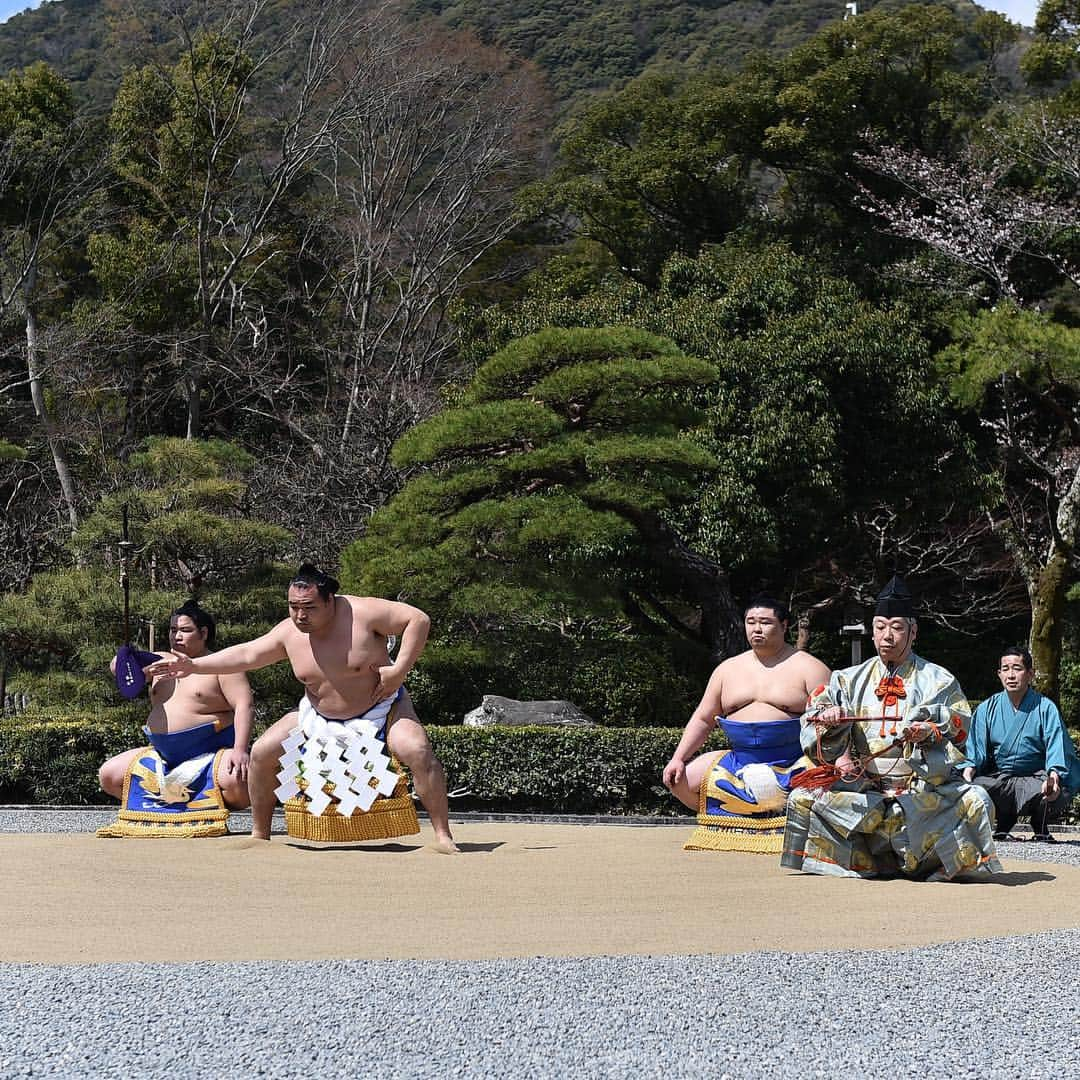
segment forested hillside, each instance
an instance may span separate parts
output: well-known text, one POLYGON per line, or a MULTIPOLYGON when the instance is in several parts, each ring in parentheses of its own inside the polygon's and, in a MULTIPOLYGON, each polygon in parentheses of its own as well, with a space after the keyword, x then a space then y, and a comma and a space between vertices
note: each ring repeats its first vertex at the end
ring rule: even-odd
MULTIPOLYGON (((697 68, 739 69, 748 55, 758 50, 780 56, 803 42, 827 24, 845 16, 843 0, 685 0, 676 4, 657 0, 607 0, 584 4, 566 0, 531 3, 521 0, 416 0, 416 10, 436 15, 452 27, 463 26, 475 31, 479 37, 537 63, 548 75, 560 100, 571 101, 581 95, 619 86, 651 65, 668 61, 685 62, 697 68)), ((903 0, 861 0, 859 10, 904 8, 903 0)), ((973 4, 955 4, 956 13, 970 24, 977 11, 973 4)))
MULTIPOLYGON (((735 71, 754 50, 781 55, 846 13, 843 0, 686 0, 677 4, 649 0, 600 0, 594 3, 552 0, 532 4, 523 0, 408 0, 403 9, 414 17, 434 16, 450 28, 470 30, 481 40, 535 63, 545 73, 558 100, 567 105, 580 96, 620 86, 650 65, 666 61, 686 62, 697 68, 720 67, 735 71)), ((155 0, 133 7, 124 0, 46 0, 37 9, 18 15, 0 26, 0 73, 42 59, 78 86, 89 100, 105 105, 127 64, 151 47, 160 48, 162 59, 175 60, 176 39, 168 32, 170 12, 187 9, 192 23, 215 18, 214 5, 188 4, 163 6, 155 0)), ((286 23, 307 4, 277 0, 267 6, 268 22, 286 23)), ((860 0, 859 10, 902 8, 910 0, 860 0)), ((970 26, 979 9, 973 4, 956 2, 948 5, 970 26)))
MULTIPOLYGON (((832 663, 843 658, 839 627, 860 617, 881 583, 899 569, 913 581, 925 616, 919 640, 979 697, 994 687, 988 641, 1029 635, 1044 685, 1077 710, 1077 544, 1080 540, 1080 98, 1070 0, 1049 0, 1030 48, 1003 17, 937 5, 876 6, 846 20, 820 6, 683 4, 374 6, 280 0, 144 7, 66 0, 15 18, 0 36, 0 425, 0 664, 45 707, 112 701, 103 666, 123 635, 116 560, 123 507, 131 522, 134 635, 195 593, 221 616, 223 644, 249 635, 280 615, 280 586, 301 556, 341 570, 345 588, 410 599, 433 614, 435 634, 410 685, 428 718, 454 722, 485 693, 573 699, 608 723, 678 723, 693 705, 713 662, 741 646, 740 604, 763 587, 793 604, 801 640, 832 663)), ((264 703, 291 691, 273 674, 257 687, 264 703)))

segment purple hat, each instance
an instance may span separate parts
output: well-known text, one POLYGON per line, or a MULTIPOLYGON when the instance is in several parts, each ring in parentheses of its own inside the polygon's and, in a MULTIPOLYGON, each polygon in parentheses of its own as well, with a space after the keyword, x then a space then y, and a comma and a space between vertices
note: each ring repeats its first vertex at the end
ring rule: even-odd
POLYGON ((160 655, 136 649, 126 644, 120 647, 116 655, 115 666, 115 680, 121 694, 125 699, 132 700, 137 697, 144 687, 146 682, 143 668, 161 659, 160 655))

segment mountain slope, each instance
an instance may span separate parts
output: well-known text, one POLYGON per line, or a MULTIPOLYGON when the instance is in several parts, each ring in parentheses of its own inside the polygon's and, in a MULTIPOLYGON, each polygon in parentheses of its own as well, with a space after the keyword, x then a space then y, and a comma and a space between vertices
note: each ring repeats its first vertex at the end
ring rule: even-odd
MULTIPOLYGON (((620 85, 652 64, 667 60, 738 68, 747 54, 755 50, 785 52, 846 12, 843 0, 587 0, 406 0, 406 9, 419 17, 434 16, 453 28, 473 30, 485 43, 495 44, 537 64, 546 73, 557 99, 565 105, 583 96, 620 85)), ((175 35, 164 10, 167 5, 143 0, 137 19, 123 0, 47 0, 37 9, 15 16, 0 26, 0 73, 43 59, 77 84, 85 101, 107 105, 125 68, 144 61, 148 51, 163 46, 162 61, 172 59, 168 43, 175 35)), ((273 0, 262 17, 271 24, 289 25, 304 6, 302 0, 273 0)), ((950 0, 949 5, 968 23, 981 10, 967 0, 950 0)), ((875 6, 902 7, 908 0, 858 0, 861 12, 875 6)), ((186 7, 191 11, 213 9, 194 0, 186 7)))

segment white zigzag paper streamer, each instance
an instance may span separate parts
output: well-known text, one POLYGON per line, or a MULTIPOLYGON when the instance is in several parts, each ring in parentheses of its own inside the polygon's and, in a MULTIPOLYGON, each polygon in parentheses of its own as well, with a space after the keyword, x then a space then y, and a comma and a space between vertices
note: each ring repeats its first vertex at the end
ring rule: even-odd
POLYGON ((349 816, 357 809, 367 812, 379 794, 390 795, 395 789, 398 777, 385 750, 385 743, 377 737, 379 726, 389 711, 393 700, 381 703, 362 717, 344 722, 328 720, 317 712, 305 696, 299 708, 299 723, 284 741, 275 795, 282 804, 301 791, 297 781, 302 777, 307 781, 308 811, 318 817, 333 805, 342 816, 349 816), (322 789, 327 782, 334 783, 333 795, 326 794, 322 789), (314 777, 321 777, 321 783, 312 783, 314 777))

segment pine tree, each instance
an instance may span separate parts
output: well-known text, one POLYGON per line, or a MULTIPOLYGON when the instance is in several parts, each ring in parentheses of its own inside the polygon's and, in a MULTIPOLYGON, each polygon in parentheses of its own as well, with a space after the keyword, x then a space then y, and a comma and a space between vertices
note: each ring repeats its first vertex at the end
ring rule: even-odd
POLYGON ((418 470, 394 499, 372 517, 366 536, 345 549, 341 563, 345 585, 367 593, 402 597, 436 614, 444 640, 465 638, 476 661, 496 660, 506 628, 571 634, 591 620, 628 623, 654 634, 675 624, 671 608, 692 612, 698 646, 724 646, 738 620, 723 571, 691 549, 672 523, 676 512, 696 497, 702 478, 716 466, 712 456, 686 434, 700 418, 694 396, 716 380, 712 366, 682 353, 671 341, 635 328, 547 329, 511 343, 481 366, 455 405, 407 433, 393 448, 397 467, 418 470))

